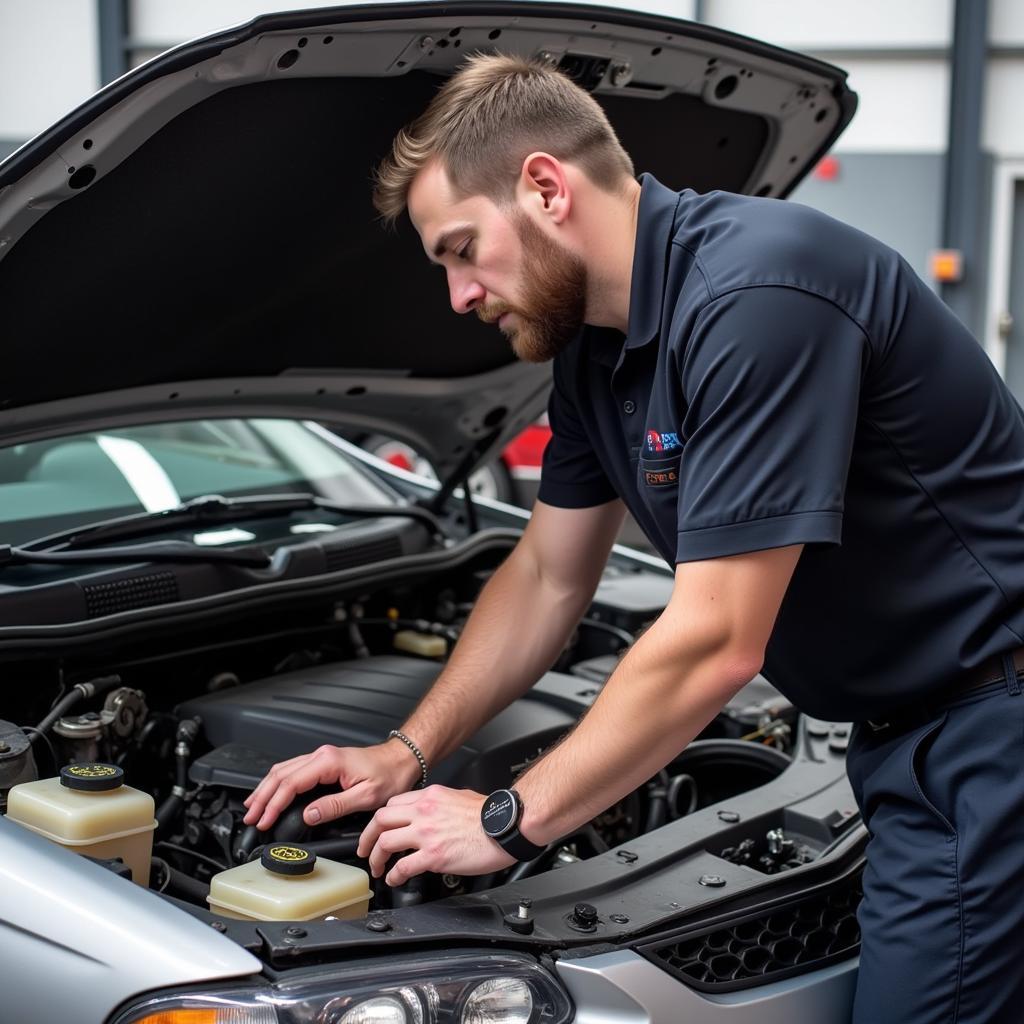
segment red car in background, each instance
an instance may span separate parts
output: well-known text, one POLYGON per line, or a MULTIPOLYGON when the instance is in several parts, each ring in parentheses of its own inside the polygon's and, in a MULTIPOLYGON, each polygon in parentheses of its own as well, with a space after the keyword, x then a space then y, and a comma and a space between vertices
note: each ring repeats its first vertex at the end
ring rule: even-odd
MULTIPOLYGON (((469 477, 472 493, 529 508, 537 495, 543 454, 551 434, 547 416, 543 416, 520 433, 502 451, 499 458, 481 467, 469 477)), ((406 443, 383 435, 367 435, 357 441, 361 447, 395 466, 436 480, 436 472, 427 459, 406 443)))

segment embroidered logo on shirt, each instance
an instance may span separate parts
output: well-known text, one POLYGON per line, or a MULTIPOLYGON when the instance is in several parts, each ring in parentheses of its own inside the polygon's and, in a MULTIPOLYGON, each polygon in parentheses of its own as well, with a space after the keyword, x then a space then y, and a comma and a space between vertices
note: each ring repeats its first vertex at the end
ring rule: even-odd
POLYGON ((659 432, 649 429, 646 433, 646 447, 649 452, 669 452, 681 446, 676 432, 659 432))
POLYGON ((640 466, 645 483, 649 486, 670 486, 679 484, 679 470, 682 445, 676 432, 661 432, 647 429, 644 447, 641 453, 640 466))
POLYGON ((644 470, 644 475, 647 486, 665 486, 678 483, 679 477, 677 468, 668 468, 670 469, 648 470, 644 470))

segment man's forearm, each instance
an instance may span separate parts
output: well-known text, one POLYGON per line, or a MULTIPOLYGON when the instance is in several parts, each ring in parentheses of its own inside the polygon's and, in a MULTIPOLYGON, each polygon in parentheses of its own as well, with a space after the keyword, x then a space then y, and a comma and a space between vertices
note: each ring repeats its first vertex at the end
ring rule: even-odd
POLYGON ((696 634, 682 637, 665 623, 657 623, 632 647, 576 729, 538 762, 515 784, 526 808, 521 827, 528 839, 542 845, 567 834, 627 795, 665 766, 711 721, 725 702, 759 670, 748 658, 736 657, 725 638, 696 634))
POLYGON ((530 557, 516 550, 495 573, 484 588, 443 673, 402 728, 419 745, 429 765, 447 756, 487 721, 523 693, 553 664, 592 598, 596 578, 562 589, 546 578, 530 557))

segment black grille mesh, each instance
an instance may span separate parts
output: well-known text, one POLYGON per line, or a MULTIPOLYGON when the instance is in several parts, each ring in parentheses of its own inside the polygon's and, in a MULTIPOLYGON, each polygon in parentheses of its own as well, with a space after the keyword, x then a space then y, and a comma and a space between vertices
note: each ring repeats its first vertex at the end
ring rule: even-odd
POLYGON ((128 610, 154 606, 177 601, 179 597, 177 580, 173 572, 167 571, 83 586, 88 618, 95 618, 128 610))
POLYGON ((353 545, 349 547, 330 548, 326 554, 326 570, 331 572, 390 558, 399 557, 402 553, 402 546, 398 537, 390 536, 372 541, 353 545))
POLYGON ((723 928, 650 949, 649 953, 667 969, 692 987, 705 991, 729 991, 803 973, 852 956, 860 946, 860 934, 855 912, 862 897, 859 878, 765 915, 742 920, 723 928))

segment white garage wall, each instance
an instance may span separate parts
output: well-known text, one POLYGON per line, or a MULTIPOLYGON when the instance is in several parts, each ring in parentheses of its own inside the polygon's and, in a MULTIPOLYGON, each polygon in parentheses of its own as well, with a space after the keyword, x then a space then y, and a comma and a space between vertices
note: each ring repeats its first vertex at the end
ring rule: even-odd
MULTIPOLYGON (((283 0, 225 0, 177 0, 173 3, 163 0, 130 0, 129 12, 133 36, 148 48, 161 45, 166 47, 216 30, 245 22, 260 14, 291 9, 307 9, 341 5, 358 0, 297 0, 290 4, 283 0)), ((687 19, 694 16, 695 0, 589 0, 600 5, 632 9, 687 19)))
POLYGON ((1024 158, 1024 58, 997 58, 989 61, 986 76, 986 90, 982 134, 982 146, 1000 158, 1024 158))
POLYGON ((100 86, 96 0, 0 0, 0 140, 25 140, 41 131, 90 96, 100 86))
POLYGON ((183 0, 129 0, 129 23, 132 37, 148 47, 169 47, 190 39, 247 22, 258 15, 276 11, 312 9, 338 5, 345 0, 296 0, 292 3, 282 0, 183 0))
MULTIPOLYGON (((0 0, 0 142, 28 139, 88 97, 99 85, 96 0, 0 0)), ((859 0, 855 3, 822 3, 818 0, 704 0, 705 17, 712 24, 797 49, 812 51, 878 47, 943 48, 950 43, 953 0, 859 0)), ((944 61, 933 59, 853 59, 829 55, 850 72, 850 84, 861 96, 859 112, 837 148, 839 152, 941 152, 946 144, 949 77, 944 61)), ((334 0, 129 0, 131 37, 158 50, 276 9, 329 6, 334 0)), ((1024 156, 1024 58, 1015 55, 992 58, 989 65, 983 140, 985 147, 999 156, 1024 156)), ((996 46, 1024 46, 1024 0, 990 0, 990 37, 996 46)), ((625 0, 624 6, 659 14, 693 17, 696 0, 625 0)), ((616 0, 598 0, 614 6, 616 0)))
POLYGON ((989 0, 989 40, 998 46, 1017 45, 1024 45, 1024 4, 1019 0, 989 0))
MULTIPOLYGON (((705 19, 711 24, 780 45, 800 49, 855 47, 942 47, 948 45, 952 37, 953 0, 856 0, 844 2, 813 0, 706 0, 705 19)), ((1005 0, 1016 4, 1021 0, 1005 0)))
POLYGON ((836 146, 836 150, 848 152, 944 152, 948 136, 948 112, 950 77, 948 65, 942 60, 889 61, 885 60, 840 59, 836 62, 847 71, 849 84, 859 95, 858 111, 836 146))

